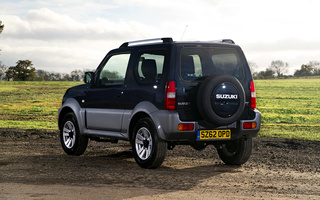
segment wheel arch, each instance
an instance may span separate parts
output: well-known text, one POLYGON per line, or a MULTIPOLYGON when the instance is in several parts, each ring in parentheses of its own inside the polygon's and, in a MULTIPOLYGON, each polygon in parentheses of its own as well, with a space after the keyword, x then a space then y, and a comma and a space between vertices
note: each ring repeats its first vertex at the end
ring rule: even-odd
POLYGON ((83 133, 83 129, 85 121, 84 113, 84 111, 82 115, 81 108, 79 104, 75 99, 71 98, 65 102, 59 110, 58 117, 58 128, 60 129, 62 121, 64 118, 66 114, 71 112, 75 114, 77 122, 79 127, 80 133, 83 133))
MULTIPOLYGON (((149 102, 145 101, 138 104, 137 104, 132 113, 130 120, 128 133, 129 135, 129 139, 131 142, 133 131, 133 130, 138 121, 143 118, 147 118, 147 117, 151 119, 155 126, 156 127, 157 127, 161 124, 160 123, 156 116, 153 114, 160 110, 153 104, 149 102)), ((162 133, 161 132, 162 130, 157 129, 157 133, 159 137, 162 133)))
POLYGON ((133 131, 135 126, 140 119, 148 117, 151 118, 147 113, 141 111, 136 113, 135 114, 131 119, 129 127, 129 139, 130 143, 132 141, 133 131))
POLYGON ((65 107, 61 109, 59 113, 58 120, 58 124, 59 130, 62 124, 62 122, 67 113, 71 113, 70 112, 74 113, 74 111, 69 107, 65 107))

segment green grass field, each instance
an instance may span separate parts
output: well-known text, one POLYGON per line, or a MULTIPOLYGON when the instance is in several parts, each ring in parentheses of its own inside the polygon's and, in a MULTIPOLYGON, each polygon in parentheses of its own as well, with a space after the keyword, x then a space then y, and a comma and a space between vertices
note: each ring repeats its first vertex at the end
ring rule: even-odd
POLYGON ((63 95, 67 88, 81 83, 79 82, 6 82, 2 81, 0 84, 0 128, 9 128, 32 129, 58 129, 57 124, 57 119, 58 109, 61 105, 63 95))
MULTIPOLYGON (((318 99, 320 95, 320 79, 285 79, 281 80, 256 80, 255 83, 257 99, 257 109, 261 111, 262 115, 262 128, 260 132, 260 136, 264 136, 294 138, 316 140, 320 140, 320 100, 318 99)), ((62 97, 67 88, 82 83, 80 82, 0 82, 0 128, 38 129, 58 129, 57 124, 57 115, 58 109, 61 105, 62 97)))
POLYGON ((260 136, 282 137, 289 138, 294 138, 316 140, 320 140, 320 102, 319 98, 320 94, 320 79, 281 79, 279 80, 256 80, 255 83, 257 99, 257 109, 261 111, 262 115, 262 128, 260 132, 260 136))

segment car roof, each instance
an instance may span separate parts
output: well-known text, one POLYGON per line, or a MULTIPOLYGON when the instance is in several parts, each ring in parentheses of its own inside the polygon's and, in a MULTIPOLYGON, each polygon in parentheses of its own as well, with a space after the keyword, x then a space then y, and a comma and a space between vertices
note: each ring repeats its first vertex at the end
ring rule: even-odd
POLYGON ((230 39, 226 39, 207 41, 174 41, 172 40, 174 39, 166 37, 168 38, 158 38, 142 40, 131 41, 123 43, 119 48, 133 47, 138 46, 159 45, 164 44, 190 44, 198 45, 201 44, 209 44, 207 45, 214 44, 220 44, 235 45, 234 41, 230 39))

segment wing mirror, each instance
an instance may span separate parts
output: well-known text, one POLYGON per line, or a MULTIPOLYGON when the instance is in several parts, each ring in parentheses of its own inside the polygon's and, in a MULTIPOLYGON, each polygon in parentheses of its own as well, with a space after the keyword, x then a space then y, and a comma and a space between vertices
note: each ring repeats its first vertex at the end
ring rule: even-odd
POLYGON ((93 82, 94 72, 85 72, 84 81, 84 83, 89 84, 91 84, 93 82))

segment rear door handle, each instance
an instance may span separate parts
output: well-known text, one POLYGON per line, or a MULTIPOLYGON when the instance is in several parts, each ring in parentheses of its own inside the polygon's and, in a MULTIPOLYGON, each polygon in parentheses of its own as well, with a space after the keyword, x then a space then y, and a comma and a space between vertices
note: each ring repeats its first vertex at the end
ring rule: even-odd
POLYGON ((125 92, 122 91, 118 93, 116 93, 115 97, 118 98, 120 98, 123 94, 125 92))

